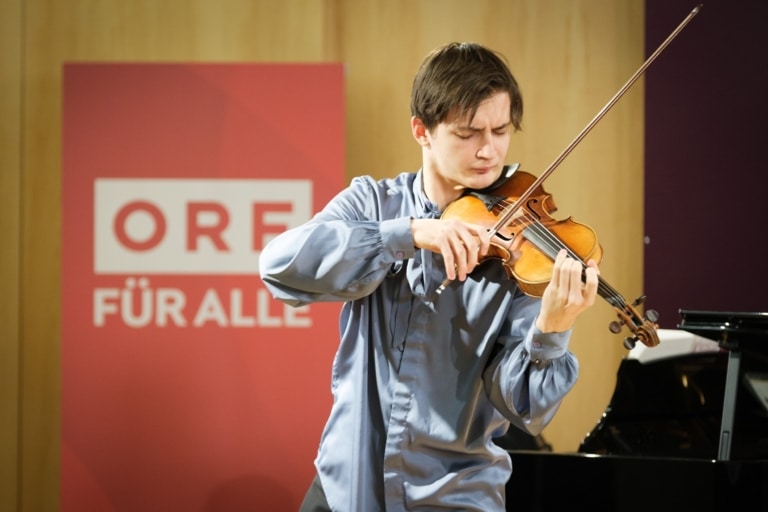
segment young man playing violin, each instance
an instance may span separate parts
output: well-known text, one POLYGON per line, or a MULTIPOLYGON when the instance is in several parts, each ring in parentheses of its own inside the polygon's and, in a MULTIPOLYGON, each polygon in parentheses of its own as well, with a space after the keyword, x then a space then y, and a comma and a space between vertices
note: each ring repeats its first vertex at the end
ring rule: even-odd
POLYGON ((441 212, 468 189, 483 189, 495 183, 502 173, 512 132, 520 129, 523 106, 519 87, 501 55, 474 43, 453 43, 430 52, 418 70, 412 88, 412 133, 422 152, 422 168, 383 181, 358 176, 311 220, 276 237, 262 252, 259 263, 262 280, 275 298, 296 306, 321 301, 342 301, 339 346, 333 362, 331 387, 334 400, 315 461, 317 472, 300 510, 359 512, 450 509, 487 512, 505 510, 505 485, 512 472, 510 454, 493 443, 511 424, 536 436, 550 421, 578 376, 578 361, 568 348, 574 320, 595 302, 599 270, 592 260, 586 266, 561 252, 554 261, 551 280, 540 298, 524 294, 497 259, 484 259, 494 241, 484 226, 465 220, 441 218, 441 212))

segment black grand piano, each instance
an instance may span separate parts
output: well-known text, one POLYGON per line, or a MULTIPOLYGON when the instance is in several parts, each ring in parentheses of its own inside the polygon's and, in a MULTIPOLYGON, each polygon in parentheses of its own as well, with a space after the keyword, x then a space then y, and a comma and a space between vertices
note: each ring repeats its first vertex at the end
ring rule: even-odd
MULTIPOLYGON (((507 511, 589 510, 608 511, 711 511, 768 510, 768 313, 721 312, 680 310, 682 320, 678 327, 681 333, 689 333, 706 343, 682 354, 660 357, 626 358, 621 362, 613 395, 603 416, 574 453, 553 453, 542 439, 504 438, 497 441, 511 452, 514 473, 507 485, 507 511)), ((647 351, 648 357, 666 342, 647 351)))

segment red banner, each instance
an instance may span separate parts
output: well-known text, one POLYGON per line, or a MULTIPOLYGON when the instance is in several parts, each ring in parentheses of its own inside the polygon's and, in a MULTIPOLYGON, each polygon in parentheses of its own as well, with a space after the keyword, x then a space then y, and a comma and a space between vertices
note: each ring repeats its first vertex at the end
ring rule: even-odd
POLYGON ((330 366, 338 339, 338 303, 292 309, 272 299, 258 277, 258 254, 266 242, 277 233, 306 221, 342 187, 344 178, 343 70, 339 64, 107 64, 65 64, 63 105, 62 394, 61 512, 148 511, 296 510, 313 475, 313 458, 330 403, 330 366))

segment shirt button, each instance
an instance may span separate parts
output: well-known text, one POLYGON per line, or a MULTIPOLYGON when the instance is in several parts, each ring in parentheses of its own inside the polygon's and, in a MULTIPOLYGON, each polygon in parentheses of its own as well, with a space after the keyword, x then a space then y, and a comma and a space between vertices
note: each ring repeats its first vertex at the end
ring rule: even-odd
POLYGON ((537 349, 542 347, 542 343, 538 341, 534 341, 533 344, 534 348, 538 348, 537 349))
POLYGON ((404 255, 403 251, 397 251, 395 255, 397 259, 403 259, 404 255))

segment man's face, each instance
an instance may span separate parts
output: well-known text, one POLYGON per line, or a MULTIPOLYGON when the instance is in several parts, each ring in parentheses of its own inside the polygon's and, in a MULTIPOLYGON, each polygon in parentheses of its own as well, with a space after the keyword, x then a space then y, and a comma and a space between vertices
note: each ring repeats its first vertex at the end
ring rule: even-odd
POLYGON ((490 185, 499 177, 504 164, 510 141, 511 130, 510 111, 510 99, 507 93, 498 93, 480 104, 473 119, 451 119, 438 125, 433 131, 427 131, 428 149, 425 155, 425 171, 436 180, 436 185, 442 188, 445 194, 448 190, 481 189, 490 185))

